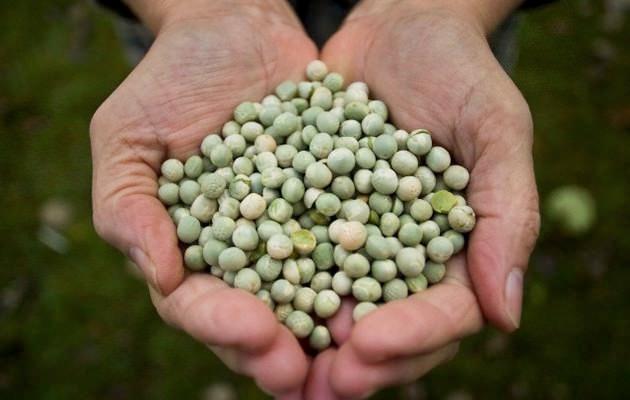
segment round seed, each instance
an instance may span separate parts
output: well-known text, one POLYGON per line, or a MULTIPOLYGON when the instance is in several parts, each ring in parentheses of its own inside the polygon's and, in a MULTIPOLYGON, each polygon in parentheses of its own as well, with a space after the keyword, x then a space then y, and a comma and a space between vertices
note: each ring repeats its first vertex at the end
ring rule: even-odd
POLYGON ((415 277, 421 274, 425 264, 424 256, 417 249, 410 247, 406 247, 401 249, 396 256, 396 264, 400 272, 406 277, 415 277))
POLYGON ((311 313, 313 310, 314 303, 317 293, 313 289, 306 287, 302 287, 297 290, 295 296, 293 300, 293 305, 296 310, 302 311, 306 313, 311 313))
POLYGON ((193 271, 200 271, 202 270, 207 266, 203 258, 203 250, 202 246, 198 245, 193 245, 188 247, 185 251, 184 256, 184 262, 187 268, 193 271))
POLYGON ((268 255, 263 255, 256 263, 255 270, 264 281, 268 282, 272 282, 277 279, 281 272, 282 272, 283 264, 281 261, 273 259, 268 255))
POLYGON ((284 279, 274 281, 272 285, 270 291, 272 299, 276 302, 282 304, 286 303, 290 303, 293 299, 295 295, 296 291, 295 286, 288 281, 284 279))
POLYGON ((293 244, 291 240, 288 236, 281 234, 275 234, 269 238, 266 245, 267 247, 267 252, 272 258, 276 259, 281 260, 285 259, 289 257, 293 251, 293 244))
POLYGON ((408 295, 408 289, 407 285, 404 280, 398 279, 394 279, 384 284, 383 289, 383 298, 385 302, 389 302, 406 298, 408 295))
POLYGON ((328 154, 327 164, 330 170, 336 174, 340 175, 344 175, 350 173, 354 169, 355 165, 355 158, 353 152, 345 148, 339 148, 331 151, 329 155, 328 154))
POLYGON ((352 288, 352 292, 354 297, 360 302, 374 302, 381 298, 382 293, 382 289, 380 283, 373 278, 369 277, 362 277, 353 282, 352 288))
POLYGON ((184 174, 184 166, 180 160, 174 159, 169 159, 162 164, 161 169, 162 176, 167 177, 165 178, 172 182, 177 182, 183 178, 184 174))
POLYGON ((326 271, 322 271, 315 274, 312 278, 310 283, 310 287, 317 292, 328 289, 332 288, 332 278, 331 274, 326 271))
POLYGON ((321 318, 329 318, 335 314, 338 310, 341 304, 341 300, 338 294, 333 291, 328 289, 325 289, 318 292, 315 298, 314 303, 314 307, 315 314, 321 318))
POLYGON ((304 338, 310 335, 313 330, 314 324, 313 319, 309 315, 302 311, 297 310, 292 312, 286 317, 285 324, 297 338, 304 338))
POLYGON ((255 295, 260 289, 261 285, 261 281, 260 276, 252 269, 248 268, 244 268, 238 271, 234 279, 234 287, 245 290, 255 295))
POLYGON ((448 214, 448 220, 450 225, 455 231, 463 233, 470 232, 475 225, 476 221, 476 217, 474 212, 472 208, 468 206, 464 205, 465 206, 456 206, 452 208, 448 214))
POLYGON ((329 330, 324 326, 318 324, 313 330, 309 338, 309 343, 312 348, 316 350, 321 351, 329 347, 331 343, 331 336, 329 330))
POLYGON ((198 239, 201 232, 201 225, 199 221, 195 217, 188 215, 181 218, 177 226, 177 235, 180 240, 185 243, 192 243, 198 239))
POLYGON ((450 165, 451 161, 450 155, 447 150, 439 146, 434 146, 429 152, 426 156, 425 163, 432 171, 437 173, 445 171, 450 165))
POLYGON ((218 260, 219 266, 225 271, 231 271, 235 272, 245 267, 248 262, 246 254, 240 249, 236 247, 229 247, 220 253, 218 260))

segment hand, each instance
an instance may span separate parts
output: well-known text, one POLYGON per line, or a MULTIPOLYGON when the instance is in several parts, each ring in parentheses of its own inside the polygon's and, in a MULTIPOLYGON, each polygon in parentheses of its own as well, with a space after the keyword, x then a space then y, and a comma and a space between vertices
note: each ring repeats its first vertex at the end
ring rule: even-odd
POLYGON ((185 274, 174 226, 164 207, 156 198, 158 173, 162 160, 172 157, 182 159, 196 152, 203 137, 211 132, 217 132, 239 102, 263 98, 281 81, 288 78, 298 79, 308 62, 317 56, 316 48, 304 33, 298 21, 286 4, 271 0, 249 1, 213 1, 197 0, 187 2, 165 1, 149 4, 136 0, 130 4, 144 21, 157 32, 157 37, 148 54, 98 110, 92 119, 91 134, 94 173, 93 196, 94 224, 99 234, 131 257, 143 272, 150 287, 153 302, 163 318, 209 346, 234 371, 253 377, 262 389, 277 396, 287 396, 300 391, 307 374, 308 360, 296 339, 278 323, 272 312, 253 296, 232 288, 208 274, 185 274))
POLYGON ((485 35, 508 11, 492 0, 462 1, 388 1, 364 0, 325 47, 322 56, 326 63, 349 78, 367 82, 376 97, 388 103, 394 121, 404 129, 427 128, 433 133, 434 141, 451 150, 456 160, 472 172, 467 196, 478 217, 478 225, 471 235, 466 255, 459 255, 449 263, 447 276, 443 283, 402 301, 390 303, 360 321, 337 352, 331 351, 319 362, 315 361, 312 376, 329 378, 330 387, 313 386, 309 394, 324 393, 345 397, 362 396, 382 387, 414 380, 432 368, 453 356, 459 339, 480 329, 484 318, 503 330, 511 331, 519 327, 522 293, 522 279, 539 229, 538 202, 532 164, 532 121, 526 102, 491 53, 485 35))

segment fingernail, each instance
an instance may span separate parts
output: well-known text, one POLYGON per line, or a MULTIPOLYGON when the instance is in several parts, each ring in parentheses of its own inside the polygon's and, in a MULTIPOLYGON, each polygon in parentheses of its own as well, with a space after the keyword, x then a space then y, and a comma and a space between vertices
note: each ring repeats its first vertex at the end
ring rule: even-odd
POLYGON ((131 247, 128 253, 129 258, 139 267, 143 274, 148 284, 156 291, 161 295, 162 295, 158 285, 157 278, 157 273, 156 269, 154 265, 144 251, 137 247, 131 247))
POLYGON ((518 328, 520 324, 522 304, 523 282, 523 272, 518 268, 514 268, 509 274, 506 281, 505 292, 507 308, 507 313, 513 324, 514 328, 518 328))

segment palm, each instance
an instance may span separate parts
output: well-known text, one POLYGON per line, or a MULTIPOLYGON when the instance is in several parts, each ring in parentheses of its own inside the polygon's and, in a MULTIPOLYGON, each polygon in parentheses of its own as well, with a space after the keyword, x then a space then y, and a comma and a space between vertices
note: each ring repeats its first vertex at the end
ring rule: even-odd
POLYGON ((209 346, 234 370, 254 377, 262 387, 276 394, 300 389, 306 374, 308 360, 294 337, 277 323, 273 314, 252 295, 230 289, 221 281, 209 276, 185 275, 173 225, 164 208, 156 199, 156 173, 165 157, 183 158, 195 152, 204 136, 218 130, 228 120, 235 105, 242 101, 261 98, 283 79, 299 76, 308 62, 316 57, 316 50, 297 25, 279 24, 262 30, 246 18, 227 18, 189 21, 162 31, 146 57, 95 114, 91 128, 94 169, 94 221, 100 234, 133 257, 145 274, 151 286, 153 302, 164 319, 186 331, 209 346))
POLYGON ((510 271, 524 269, 537 234, 538 224, 537 197, 531 162, 531 118, 525 101, 492 55, 485 39, 471 26, 447 14, 426 12, 395 14, 401 11, 393 7, 385 14, 367 15, 350 19, 322 50, 325 61, 354 79, 367 82, 376 98, 380 98, 388 104, 396 124, 404 129, 427 128, 432 131, 435 142, 452 150, 457 161, 471 170, 471 181, 466 195, 478 216, 478 226, 471 236, 467 254, 452 260, 444 283, 404 301, 389 304, 363 320, 353 330, 348 343, 321 368, 330 368, 331 386, 342 395, 355 395, 387 385, 414 379, 451 355, 454 341, 482 327, 482 315, 503 329, 512 330, 518 325, 518 316, 506 315, 506 308, 516 300, 507 297, 504 284, 510 271), (369 384, 366 376, 373 376, 369 384))

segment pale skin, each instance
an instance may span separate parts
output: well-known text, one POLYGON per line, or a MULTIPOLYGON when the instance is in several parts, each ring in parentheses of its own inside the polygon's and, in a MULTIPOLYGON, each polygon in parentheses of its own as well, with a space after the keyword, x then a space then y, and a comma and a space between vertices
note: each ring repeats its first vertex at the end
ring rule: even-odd
POLYGON ((518 1, 465 0, 363 0, 320 54, 300 26, 298 19, 284 2, 271 0, 239 1, 195 0, 187 1, 129 0, 129 5, 158 38, 145 58, 96 112, 91 127, 94 178, 93 197, 95 226, 100 235, 130 256, 144 273, 160 316, 208 346, 231 370, 252 377, 263 390, 279 398, 360 398, 386 386, 412 381, 454 356, 460 339, 481 329, 485 320, 508 332, 519 327, 523 275, 538 232, 539 221, 531 155, 532 125, 527 104, 489 50, 486 36, 518 5, 518 1), (452 151, 455 158, 472 172, 467 198, 479 217, 466 253, 451 260, 443 283, 407 299, 388 304, 353 325, 349 300, 328 324, 337 346, 310 359, 287 329, 276 322, 274 315, 254 296, 232 288, 208 274, 185 274, 173 224, 155 196, 160 163, 167 157, 184 158, 194 153, 204 135, 221 127, 239 102, 263 97, 285 78, 300 79, 308 62, 319 57, 349 79, 363 80, 371 87, 372 95, 388 103, 394 122, 403 129, 423 127, 432 131, 436 142, 452 151))

